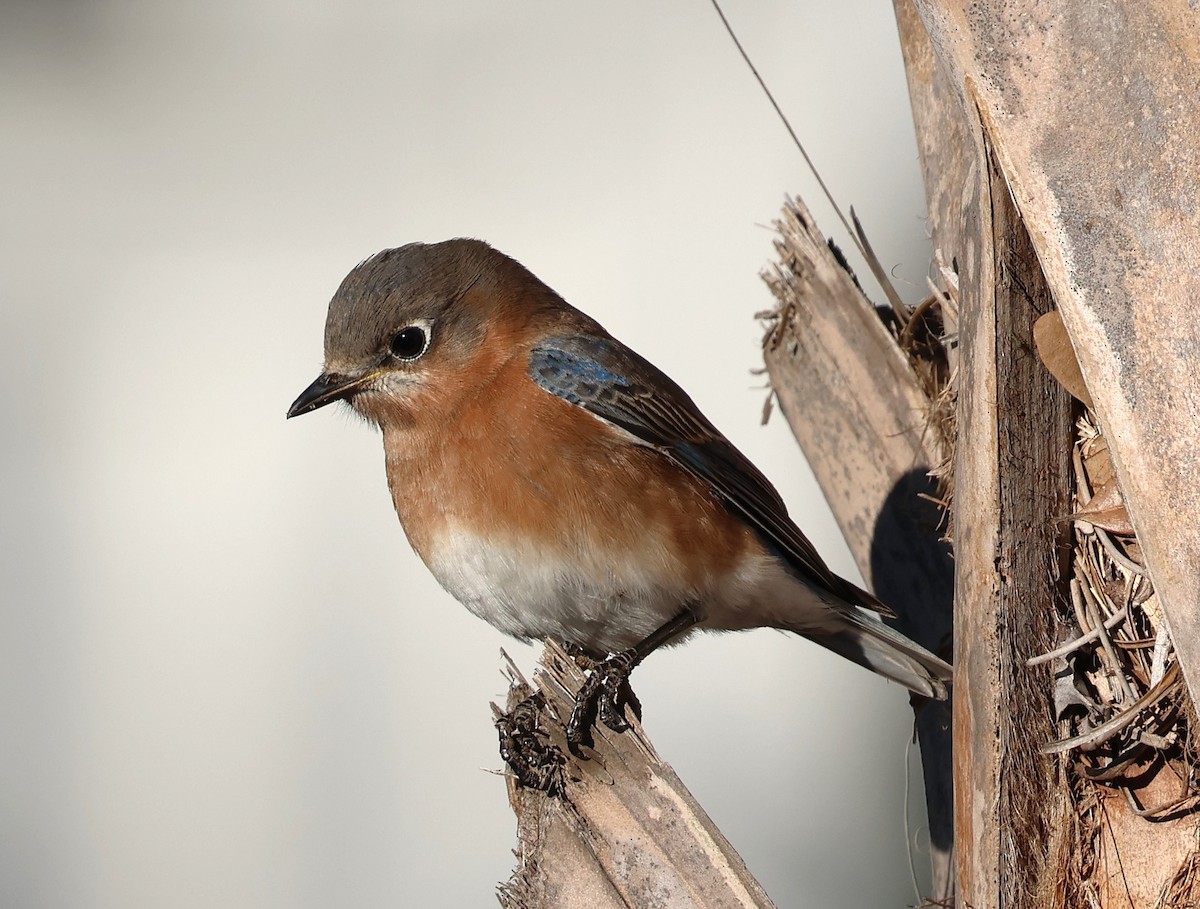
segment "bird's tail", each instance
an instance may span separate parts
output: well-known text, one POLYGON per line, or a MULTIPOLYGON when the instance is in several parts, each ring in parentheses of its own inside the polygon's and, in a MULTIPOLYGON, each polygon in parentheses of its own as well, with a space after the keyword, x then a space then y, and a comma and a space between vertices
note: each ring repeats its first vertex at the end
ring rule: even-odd
POLYGON ((950 665, 897 631, 886 625, 867 610, 857 606, 849 606, 840 612, 846 623, 843 629, 830 634, 812 635, 812 640, 848 659, 904 686, 914 693, 939 700, 946 700, 948 693, 948 685, 952 679, 952 669, 950 665))

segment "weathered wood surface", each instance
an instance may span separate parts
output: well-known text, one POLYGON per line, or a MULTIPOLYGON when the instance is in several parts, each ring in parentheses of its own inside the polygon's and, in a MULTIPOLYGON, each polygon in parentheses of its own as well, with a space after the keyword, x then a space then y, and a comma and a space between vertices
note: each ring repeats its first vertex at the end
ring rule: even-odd
MULTIPOLYGON (((962 309, 959 446, 955 465, 956 635, 955 739, 959 904, 975 907, 1074 905, 1065 876, 1075 819, 1057 765, 1033 753, 1048 730, 1049 693, 1019 663, 1046 642, 1047 598, 1061 574, 1061 550, 1051 523, 1064 515, 1067 408, 1032 356, 1027 322, 1051 305, 1059 306, 1116 463, 1134 520, 1186 672, 1200 669, 1198 526, 1187 519, 1200 493, 1194 449, 1198 437, 1197 329, 1190 305, 1199 290, 1197 186, 1200 86, 1197 19, 1183 4, 969 3, 943 0, 895 0, 925 177, 933 245, 959 272, 962 309)), ((1103 798, 1094 823, 1098 853, 1091 890, 1107 906, 1157 906, 1194 843, 1194 823, 1147 825, 1120 800, 1103 798)))
POLYGON ((776 398, 811 467, 853 555, 870 587, 896 566, 874 554, 878 516, 898 483, 912 472, 938 464, 944 456, 937 434, 927 431, 928 397, 904 352, 845 267, 838 262, 803 201, 791 200, 777 225, 781 233, 775 247, 784 272, 775 264, 764 276, 777 299, 777 312, 772 318, 764 345, 764 358, 776 398))
POLYGON ((1033 345, 1033 323, 1053 305, 1032 249, 994 161, 985 158, 988 180, 982 187, 981 207, 991 212, 979 225, 992 256, 975 275, 960 273, 959 443, 955 458, 956 663, 960 680, 955 716, 957 816, 959 900, 974 907, 1059 905, 1053 894, 1065 844, 1062 821, 1070 805, 1054 759, 1040 753, 1040 746, 1055 736, 1048 683, 1044 675, 1027 670, 1025 658, 1052 648, 1056 593, 1066 576, 1067 524, 1059 519, 1070 511, 1070 456, 1073 433, 1070 397, 1042 366, 1033 345))
MULTIPOLYGON (((591 760, 577 760, 568 754, 562 730, 584 675, 556 644, 548 643, 533 683, 547 702, 546 737, 565 755, 563 795, 554 796, 520 786, 512 776, 508 780, 509 798, 518 820, 518 864, 512 879, 500 889, 500 901, 508 909, 628 909, 653 906, 665 909, 773 909, 773 904, 732 847, 669 766, 658 757, 640 724, 631 717, 632 729, 620 735, 601 727, 595 731, 595 748, 586 750, 591 760)), ((530 692, 517 676, 509 695, 509 709, 530 692)))
MULTIPOLYGON (((785 209, 776 246, 780 262, 764 275, 778 301, 763 349, 773 391, 826 497, 869 588, 902 615, 896 626, 930 649, 947 657, 952 611, 953 565, 941 535, 939 510, 921 494, 937 495, 928 471, 947 456, 939 433, 928 425, 929 397, 920 378, 877 312, 833 253, 803 203, 796 199, 785 209)), ((947 704, 920 704, 917 720, 929 813, 935 899, 948 895, 953 841, 950 718, 947 704)))
POLYGON ((920 15, 963 111, 977 111, 1070 335, 1110 446, 1132 520, 1164 607, 1182 667, 1194 696, 1200 688, 1200 523, 1187 517, 1200 512, 1200 321, 1192 316, 1200 293, 1200 17, 1186 0, 1076 2, 918 0, 920 15))

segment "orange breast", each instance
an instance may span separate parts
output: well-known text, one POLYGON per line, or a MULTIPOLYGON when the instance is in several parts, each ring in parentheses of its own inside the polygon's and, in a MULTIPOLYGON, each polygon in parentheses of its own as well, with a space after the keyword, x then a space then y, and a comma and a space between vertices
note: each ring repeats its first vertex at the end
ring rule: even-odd
POLYGON ((500 543, 532 544, 550 560, 576 566, 583 575, 607 576, 619 585, 622 566, 637 560, 640 583, 649 575, 684 592, 703 593, 758 545, 751 531, 708 492, 707 487, 653 449, 635 443, 629 436, 537 386, 528 376, 526 359, 519 355, 500 367, 483 388, 443 387, 435 405, 441 414, 422 414, 415 427, 385 430, 388 473, 396 508, 412 545, 428 563, 444 535, 457 531, 500 543))

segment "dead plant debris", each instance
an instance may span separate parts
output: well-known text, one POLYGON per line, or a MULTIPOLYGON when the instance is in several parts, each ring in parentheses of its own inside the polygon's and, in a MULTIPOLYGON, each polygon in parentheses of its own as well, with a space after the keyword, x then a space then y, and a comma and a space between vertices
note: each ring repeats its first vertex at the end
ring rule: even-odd
POLYGON ((1081 780, 1121 793, 1134 813, 1153 822, 1178 817, 1200 807, 1200 776, 1192 708, 1162 611, 1119 489, 1107 443, 1094 416, 1087 409, 1078 421, 1073 453, 1075 484, 1072 522, 1073 550, 1069 594, 1060 613, 1062 632, 1059 647, 1028 659, 1028 666, 1050 665, 1053 711, 1061 738, 1044 746, 1044 753, 1064 753, 1081 780))

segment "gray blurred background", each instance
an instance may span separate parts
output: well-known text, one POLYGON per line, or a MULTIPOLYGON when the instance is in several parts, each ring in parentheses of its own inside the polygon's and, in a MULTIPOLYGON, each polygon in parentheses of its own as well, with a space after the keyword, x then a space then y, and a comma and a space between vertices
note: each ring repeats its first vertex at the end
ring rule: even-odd
MULTIPOLYGON (((0 533, 0 904, 6 907, 263 907, 488 906, 512 867, 515 841, 487 702, 504 694, 499 647, 531 669, 537 651, 506 640, 444 595, 408 549, 386 494, 379 437, 335 408, 286 424, 285 408, 319 371, 325 306, 341 278, 360 259, 384 247, 463 234, 489 239, 668 372, 771 478, 835 571, 858 575, 783 420, 758 425, 765 394, 754 314, 772 303, 757 274, 772 254, 769 224, 787 191, 806 196, 825 230, 848 244, 707 2, 395 2, 81 2, 30 0, 0 7, 0 180, 0 379, 0 533)), ((634 677, 650 735, 781 906, 902 906, 914 903, 908 849, 923 879, 925 841, 918 786, 905 813, 910 714, 905 693, 799 639, 762 631, 705 639, 654 657, 634 677)), ((725 1, 728 14, 843 204, 854 204, 909 301, 920 299, 930 250, 901 61, 890 4, 725 1)))

